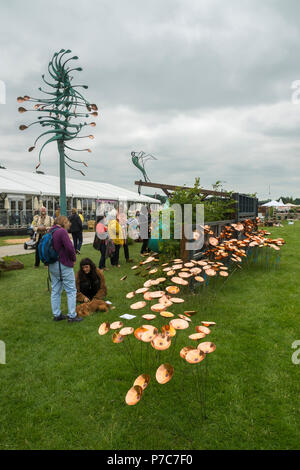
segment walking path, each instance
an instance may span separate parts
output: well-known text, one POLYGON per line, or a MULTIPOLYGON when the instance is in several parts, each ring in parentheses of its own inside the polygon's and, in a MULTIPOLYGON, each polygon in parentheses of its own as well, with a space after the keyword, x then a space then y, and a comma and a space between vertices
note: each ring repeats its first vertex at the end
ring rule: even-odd
MULTIPOLYGON (((24 244, 18 244, 16 245, 12 245, 4 246, 0 247, 0 258, 7 256, 12 256, 23 255, 27 254, 34 253, 34 250, 30 249, 25 250, 24 248, 24 244)), ((95 232, 84 232, 83 235, 83 245, 89 244, 93 243, 95 232)))

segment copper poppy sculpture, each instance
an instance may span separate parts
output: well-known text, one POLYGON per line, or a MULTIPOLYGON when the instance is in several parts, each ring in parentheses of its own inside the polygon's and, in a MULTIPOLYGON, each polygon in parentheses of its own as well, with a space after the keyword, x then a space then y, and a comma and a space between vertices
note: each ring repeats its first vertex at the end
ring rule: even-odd
POLYGON ((148 279, 134 291, 129 292, 125 295, 129 301, 134 298, 135 302, 128 306, 135 311, 136 319, 141 322, 135 328, 124 326, 118 330, 122 322, 104 323, 99 327, 99 333, 102 337, 115 328, 112 340, 127 356, 128 361, 140 375, 134 381, 125 398, 125 402, 131 406, 140 403, 144 390, 148 387, 151 374, 156 377, 154 383, 164 386, 175 386, 177 375, 183 375, 184 381, 189 376, 188 383, 190 387, 193 382, 193 390, 200 404, 202 417, 206 417, 206 397, 209 357, 216 349, 216 344, 206 338, 213 336, 217 324, 211 319, 194 322, 196 311, 181 308, 187 299, 185 295, 193 285, 203 288, 210 282, 215 286, 218 278, 224 282, 244 259, 252 256, 265 247, 276 254, 285 243, 283 239, 270 239, 268 231, 258 230, 256 221, 246 220, 237 224, 227 225, 217 237, 209 226, 204 226, 207 242, 200 260, 192 260, 186 263, 179 259, 171 259, 160 264, 156 254, 148 257, 133 268, 140 268, 137 274, 148 279), (187 342, 184 346, 181 341, 179 350, 175 349, 178 337, 185 338, 187 342), (173 360, 177 353, 181 359, 175 371, 173 360), (143 324, 146 320, 152 324, 143 324), (162 273, 165 277, 159 277, 162 273))
MULTIPOLYGON (((112 341, 115 345, 123 344, 125 347, 126 341, 130 344, 129 339, 133 333, 140 346, 140 351, 136 350, 133 352, 130 346, 127 352, 129 354, 135 354, 135 359, 131 357, 129 363, 136 364, 139 355, 145 347, 147 349, 143 352, 145 361, 140 363, 137 369, 141 370, 143 367, 146 372, 140 373, 134 381, 132 385, 127 392, 125 398, 125 403, 129 406, 135 406, 141 402, 146 388, 148 387, 150 380, 150 369, 154 366, 155 381, 159 386, 165 386, 172 381, 175 374, 175 369, 170 360, 174 355, 176 340, 178 334, 183 335, 185 330, 189 329, 192 325, 191 319, 185 315, 179 314, 179 318, 173 318, 167 323, 160 328, 154 325, 144 324, 135 329, 132 327, 123 326, 122 322, 114 322, 110 324, 107 322, 102 323, 99 328, 99 334, 102 336, 113 330, 112 341), (155 366, 155 365, 163 356, 166 360, 155 366), (147 354, 152 351, 156 355, 148 357, 147 363, 147 354), (119 332, 113 329, 120 327, 119 332)), ((188 338, 192 343, 199 342, 195 346, 189 345, 180 349, 179 355, 183 359, 185 364, 193 369, 192 374, 194 382, 194 392, 201 411, 200 415, 204 418, 206 414, 207 355, 215 351, 216 347, 214 343, 210 342, 200 342, 210 331, 206 325, 214 326, 216 322, 203 320, 202 325, 194 327, 198 332, 189 335, 188 338), (205 365, 203 369, 202 361, 205 365)), ((185 381, 186 369, 181 370, 179 366, 176 374, 182 374, 185 381)), ((175 315, 170 312, 165 312, 167 317, 175 315)), ((141 317, 147 317, 146 314, 141 317)))

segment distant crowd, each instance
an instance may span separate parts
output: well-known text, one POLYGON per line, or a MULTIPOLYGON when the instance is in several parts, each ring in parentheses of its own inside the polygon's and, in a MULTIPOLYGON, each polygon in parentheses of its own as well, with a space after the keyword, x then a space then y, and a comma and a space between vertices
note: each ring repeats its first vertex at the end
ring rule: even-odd
POLYGON ((73 267, 76 261, 76 255, 80 255, 83 239, 83 216, 74 207, 70 217, 59 215, 54 219, 48 215, 45 207, 40 208, 40 213, 34 216, 32 224, 36 244, 35 259, 35 269, 40 266, 41 259, 49 269, 51 284, 51 304, 54 322, 66 319, 70 322, 82 322, 83 317, 97 310, 106 311, 108 307, 104 300, 107 290, 103 271, 107 271, 106 260, 110 260, 111 267, 120 268, 119 259, 121 246, 123 246, 126 263, 132 262, 129 253, 128 234, 135 240, 141 240, 141 254, 148 252, 148 243, 151 233, 151 211, 144 206, 141 210, 136 212, 134 217, 127 218, 126 214, 113 209, 109 212, 98 216, 96 222, 96 229, 93 247, 100 252, 98 268, 90 258, 81 259, 79 271, 75 275, 73 267), (68 315, 63 315, 61 311, 61 296, 63 289, 67 293, 68 315), (71 234, 73 243, 70 238, 69 233, 71 234))

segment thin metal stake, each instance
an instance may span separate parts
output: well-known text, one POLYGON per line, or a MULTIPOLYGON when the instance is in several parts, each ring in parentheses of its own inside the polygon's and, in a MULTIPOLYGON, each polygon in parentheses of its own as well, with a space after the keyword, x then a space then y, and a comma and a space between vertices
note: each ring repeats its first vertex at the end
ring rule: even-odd
MULTIPOLYGON (((134 355, 132 351, 131 344, 130 336, 128 334, 128 346, 132 360, 133 363, 136 371, 138 371, 138 368, 134 358, 134 355)), ((125 340, 126 342, 126 339, 125 340)))
POLYGON ((133 362, 131 360, 130 355, 128 355, 127 345, 126 347, 125 344, 125 339, 123 342, 124 347, 123 345, 123 350, 125 349, 126 349, 126 353, 124 350, 123 353, 124 353, 124 357, 125 357, 129 365, 135 370, 135 366, 133 362))

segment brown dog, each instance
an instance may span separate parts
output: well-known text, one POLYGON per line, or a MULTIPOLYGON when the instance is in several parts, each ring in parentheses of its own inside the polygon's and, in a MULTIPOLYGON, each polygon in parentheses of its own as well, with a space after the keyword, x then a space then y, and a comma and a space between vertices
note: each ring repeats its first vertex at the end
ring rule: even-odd
POLYGON ((80 304, 76 307, 76 311, 78 316, 81 317, 89 316, 92 312, 93 313, 97 311, 106 312, 109 310, 109 307, 104 300, 100 300, 94 299, 92 301, 85 303, 80 304))

